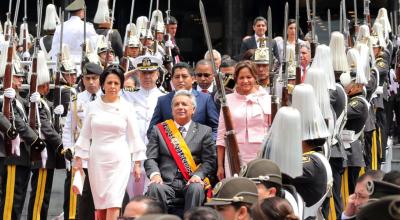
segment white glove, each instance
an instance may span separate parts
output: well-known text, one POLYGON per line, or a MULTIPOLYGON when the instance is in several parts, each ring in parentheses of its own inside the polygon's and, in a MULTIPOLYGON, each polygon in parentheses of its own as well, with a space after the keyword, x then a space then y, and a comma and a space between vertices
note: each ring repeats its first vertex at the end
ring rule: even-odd
POLYGON ((19 136, 19 134, 16 138, 11 141, 12 147, 12 154, 15 155, 20 156, 20 146, 21 140, 19 136))
POLYGON ((383 86, 378 86, 376 90, 376 94, 381 95, 379 94, 383 94, 383 86))
POLYGON ((12 88, 6 88, 4 91, 4 96, 10 99, 14 99, 16 95, 16 91, 12 88))
POLYGON ((171 40, 169 40, 165 42, 165 47, 173 48, 174 46, 171 40))
POLYGON ((39 93, 38 92, 34 92, 30 97, 30 102, 34 103, 38 103, 40 102, 40 98, 41 98, 39 93))
POLYGON ((22 57, 25 59, 29 59, 31 55, 29 55, 31 54, 27 51, 23 53, 22 57))
POLYGON ((64 113, 64 109, 63 105, 59 104, 61 105, 58 105, 54 110, 54 114, 58 115, 62 115, 64 113))
POLYGON ((41 155, 43 168, 47 167, 46 166, 48 156, 46 147, 45 149, 42 150, 41 155))
POLYGON ((396 44, 398 46, 400 46, 400 36, 398 39, 397 37, 396 44))

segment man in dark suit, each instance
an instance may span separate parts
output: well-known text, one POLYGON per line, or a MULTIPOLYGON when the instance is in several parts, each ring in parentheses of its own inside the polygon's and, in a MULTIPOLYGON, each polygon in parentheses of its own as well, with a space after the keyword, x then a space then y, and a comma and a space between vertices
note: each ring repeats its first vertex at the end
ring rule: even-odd
POLYGON ((146 173, 150 180, 150 184, 148 188, 147 195, 166 205, 169 199, 181 196, 185 197, 185 211, 197 206, 201 206, 205 198, 204 187, 204 179, 213 172, 215 159, 215 145, 211 133, 211 128, 192 121, 192 117, 197 110, 195 97, 191 92, 184 90, 176 92, 172 100, 172 108, 173 120, 168 120, 153 126, 148 145, 146 154, 148 159, 144 163, 146 173), (184 152, 185 148, 189 150, 189 155, 184 152))
POLYGON ((253 29, 255 33, 255 34, 243 40, 241 45, 240 52, 240 56, 243 60, 243 54, 244 56, 245 52, 251 49, 256 49, 261 46, 260 45, 261 41, 260 39, 265 38, 267 43, 267 47, 272 47, 274 57, 277 61, 279 65, 278 64, 278 68, 280 64, 279 53, 278 48, 276 43, 275 40, 271 39, 267 39, 267 36, 265 34, 267 30, 267 20, 263 17, 259 16, 254 19, 253 24, 253 29))
MULTIPOLYGON (((182 90, 186 90, 190 91, 195 96, 197 105, 196 110, 193 116, 192 120, 198 123, 211 127, 212 129, 214 139, 215 139, 217 131, 219 115, 217 111, 216 107, 212 98, 209 94, 202 93, 192 89, 193 79, 193 73, 190 66, 186 63, 182 62, 175 65, 172 70, 172 84, 176 91, 182 90)), ((159 97, 148 129, 147 134, 149 136, 151 132, 153 126, 168 119, 172 119, 171 103, 173 98, 176 92, 174 91, 164 96, 159 97)))

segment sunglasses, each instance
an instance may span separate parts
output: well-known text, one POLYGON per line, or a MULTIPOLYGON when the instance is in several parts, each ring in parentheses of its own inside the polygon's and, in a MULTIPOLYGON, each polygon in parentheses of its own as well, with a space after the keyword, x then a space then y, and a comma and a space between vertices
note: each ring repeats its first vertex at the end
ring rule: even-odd
POLYGON ((210 77, 212 75, 209 73, 196 73, 197 78, 198 77, 202 77, 202 76, 206 77, 210 77))

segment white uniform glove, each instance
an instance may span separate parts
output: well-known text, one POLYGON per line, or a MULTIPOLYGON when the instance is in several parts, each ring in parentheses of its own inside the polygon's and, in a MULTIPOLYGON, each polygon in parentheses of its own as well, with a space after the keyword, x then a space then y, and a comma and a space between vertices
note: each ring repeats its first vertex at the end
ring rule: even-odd
POLYGON ((165 42, 165 47, 173 48, 174 46, 171 40, 169 40, 165 42))
POLYGON ((63 105, 59 104, 61 105, 58 105, 54 110, 54 114, 58 115, 62 115, 64 113, 64 109, 63 105))
POLYGON ((379 94, 383 94, 383 86, 378 86, 376 90, 376 94, 381 95, 379 94))
POLYGON ((4 91, 4 96, 10 99, 14 99, 16 95, 16 91, 12 88, 6 88, 4 91))
POLYGON ((20 156, 20 146, 21 140, 19 136, 19 134, 16 138, 11 141, 12 143, 12 154, 15 155, 20 156))
POLYGON ((40 94, 38 92, 34 92, 30 97, 30 102, 35 103, 39 103, 40 101, 40 94))

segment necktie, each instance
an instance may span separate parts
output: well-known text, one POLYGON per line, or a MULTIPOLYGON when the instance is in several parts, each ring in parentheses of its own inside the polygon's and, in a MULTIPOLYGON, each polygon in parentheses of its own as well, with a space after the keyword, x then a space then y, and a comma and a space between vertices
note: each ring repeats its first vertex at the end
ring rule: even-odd
POLYGON ((185 136, 185 134, 186 130, 185 127, 181 126, 178 128, 178 129, 184 139, 185 136))
POLYGON ((208 93, 208 90, 206 89, 202 89, 203 94, 204 93, 208 93))
POLYGON ((94 101, 96 98, 97 97, 95 93, 91 95, 90 101, 94 101))

